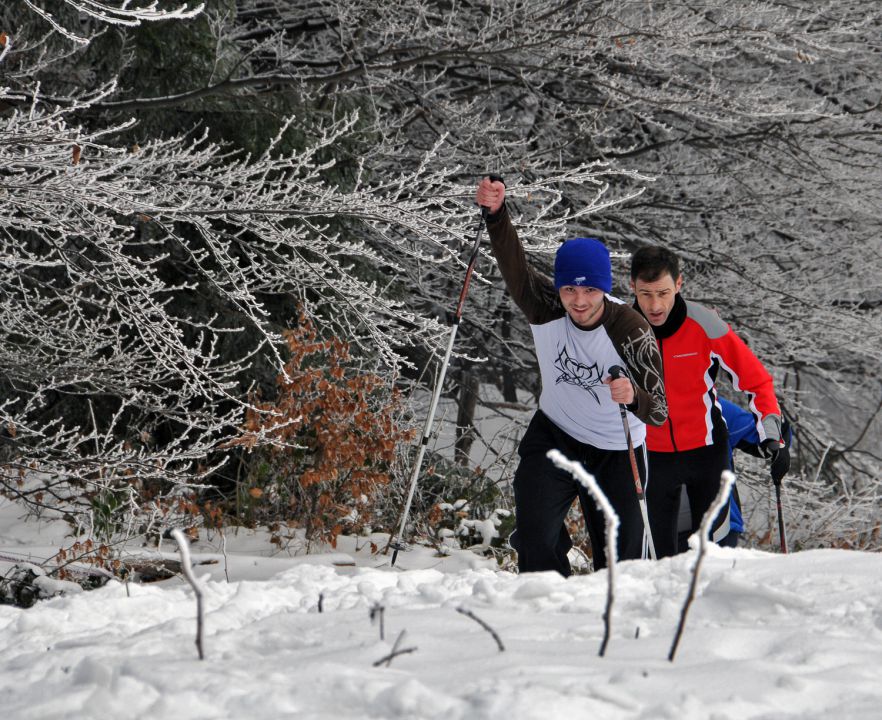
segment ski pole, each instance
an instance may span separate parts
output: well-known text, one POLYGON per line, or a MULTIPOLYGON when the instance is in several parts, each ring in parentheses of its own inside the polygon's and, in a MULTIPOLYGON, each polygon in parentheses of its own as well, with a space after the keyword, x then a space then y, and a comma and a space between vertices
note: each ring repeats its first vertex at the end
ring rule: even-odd
MULTIPOLYGON (((627 418, 627 411, 624 404, 619 403, 619 407, 628 449, 631 466, 639 505, 648 542, 651 559, 656 560, 657 558, 649 522, 647 505, 643 488, 639 473, 629 426, 627 418)), ((614 380, 624 376, 624 370, 616 365, 609 368, 610 375, 614 380)))
MULTIPOLYGON (((428 413, 423 429, 422 437, 417 456, 414 462, 409 485, 409 489, 396 540, 388 546, 393 548, 393 555, 390 565, 394 567, 399 550, 405 549, 402 541, 424 455, 430 439, 434 417, 440 397, 454 342, 461 319, 464 304, 472 276, 479 254, 481 236, 489 210, 482 206, 478 225, 462 288, 451 325, 451 329, 445 354, 440 367, 428 413)), ((490 174, 490 180, 502 182, 502 177, 490 174)))
POLYGON ((774 481, 776 496, 777 512, 778 518, 779 532, 781 551, 784 554, 788 554, 786 537, 786 533, 783 514, 781 490, 781 480, 774 481))

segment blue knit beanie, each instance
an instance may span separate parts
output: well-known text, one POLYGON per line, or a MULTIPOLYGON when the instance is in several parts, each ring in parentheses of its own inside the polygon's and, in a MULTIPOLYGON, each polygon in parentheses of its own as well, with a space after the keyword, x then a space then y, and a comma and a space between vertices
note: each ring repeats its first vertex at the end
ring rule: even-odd
POLYGON ((612 289, 612 275, 609 251, 600 240, 593 238, 573 238, 565 241, 559 248, 556 255, 554 269, 554 284, 557 289, 566 286, 581 286, 597 288, 609 294, 612 289))

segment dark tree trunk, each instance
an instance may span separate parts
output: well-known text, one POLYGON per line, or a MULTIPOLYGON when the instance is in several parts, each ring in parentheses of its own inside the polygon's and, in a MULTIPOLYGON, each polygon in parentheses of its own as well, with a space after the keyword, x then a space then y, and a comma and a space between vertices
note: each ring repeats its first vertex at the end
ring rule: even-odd
MULTIPOLYGON (((506 402, 513 403, 518 402, 516 387, 510 364, 501 364, 499 368, 501 377, 503 398, 506 402)), ((501 326, 501 333, 502 337, 506 342, 511 338, 511 329, 512 311, 508 307, 502 311, 501 326)))
POLYGON ((479 391, 479 379, 469 363, 462 371, 459 392, 456 428, 455 454, 456 462, 462 466, 467 466, 469 462, 469 456, 474 437, 474 417, 479 391))

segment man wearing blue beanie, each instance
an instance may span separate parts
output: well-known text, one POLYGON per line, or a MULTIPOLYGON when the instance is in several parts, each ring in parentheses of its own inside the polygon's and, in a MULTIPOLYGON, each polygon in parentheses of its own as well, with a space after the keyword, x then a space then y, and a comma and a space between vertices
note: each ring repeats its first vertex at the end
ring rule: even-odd
POLYGON ((489 209, 487 224, 492 250, 510 295, 530 323, 542 382, 539 406, 519 446, 520 461, 514 477, 516 529, 511 538, 521 572, 556 570, 566 577, 571 571, 566 552, 571 545, 563 521, 576 496, 580 498, 592 547, 595 570, 606 566, 603 514, 569 473, 556 467, 546 455, 555 448, 592 474, 619 517, 617 556, 622 559, 644 558, 644 528, 619 407, 624 404, 641 481, 646 488, 645 424, 661 425, 667 416, 661 357, 649 324, 636 310, 611 296, 612 278, 609 252, 603 242, 589 237, 566 240, 556 254, 553 281, 530 266, 505 205, 505 184, 484 177, 475 192, 478 204, 489 209), (619 365, 629 376, 611 380, 609 368, 619 365))
POLYGON ((563 243, 557 251, 554 268, 555 276, 555 287, 559 289, 565 286, 581 286, 597 288, 607 293, 612 292, 612 277, 609 251, 601 241, 594 238, 574 238, 563 243))

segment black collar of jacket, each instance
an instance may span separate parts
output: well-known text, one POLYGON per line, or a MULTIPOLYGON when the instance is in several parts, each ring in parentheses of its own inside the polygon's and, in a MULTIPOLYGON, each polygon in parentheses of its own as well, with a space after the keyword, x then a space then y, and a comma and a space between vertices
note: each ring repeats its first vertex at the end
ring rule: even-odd
MULTIPOLYGON (((670 337, 681 327, 687 316, 687 308, 686 303, 679 292, 675 296, 674 305, 665 322, 660 326, 651 326, 654 334, 659 339, 665 339, 670 337)), ((634 307, 645 318, 635 298, 634 307)))

